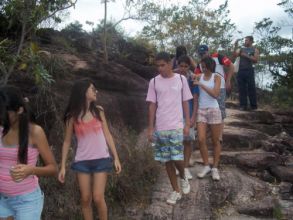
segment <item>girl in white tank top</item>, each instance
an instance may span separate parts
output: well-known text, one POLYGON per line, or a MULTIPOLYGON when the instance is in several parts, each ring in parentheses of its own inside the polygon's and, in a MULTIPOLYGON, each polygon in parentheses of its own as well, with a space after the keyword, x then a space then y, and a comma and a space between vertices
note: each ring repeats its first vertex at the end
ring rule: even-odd
POLYGON ((221 118, 221 114, 217 100, 217 98, 220 93, 221 80, 219 76, 214 72, 216 63, 211 57, 206 57, 201 60, 201 64, 204 75, 203 73, 199 78, 199 80, 195 80, 194 84, 199 85, 199 106, 197 112, 197 125, 198 137, 201 155, 204 163, 204 166, 202 170, 198 175, 199 178, 203 178, 208 173, 212 172, 212 176, 213 180, 220 180, 219 172, 217 168, 219 163, 220 158, 221 146, 219 139, 221 128, 222 119, 221 118), (207 125, 210 125, 214 150, 213 167, 211 170, 208 159, 208 150, 206 142, 206 136, 207 125))

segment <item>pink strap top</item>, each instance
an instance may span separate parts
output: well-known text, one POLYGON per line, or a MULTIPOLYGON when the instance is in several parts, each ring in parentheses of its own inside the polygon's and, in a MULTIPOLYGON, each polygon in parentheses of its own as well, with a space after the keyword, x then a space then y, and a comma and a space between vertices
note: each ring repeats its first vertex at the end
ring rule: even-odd
POLYGON ((77 138, 77 148, 75 158, 75 162, 79 161, 88 160, 98 159, 110 157, 109 151, 108 148, 102 127, 102 123, 96 118, 94 118, 88 122, 78 121, 79 122, 74 122, 74 128, 75 134, 77 138))
MULTIPOLYGON (((38 181, 38 177, 33 175, 29 176, 23 180, 19 182, 14 182, 10 174, 11 167, 16 165, 17 161, 18 147, 16 146, 4 146, 2 140, 2 129, 0 126, 0 193, 9 196, 15 196, 25 194, 33 191, 39 186, 38 181)), ((38 149, 32 146, 28 146, 28 164, 34 166, 36 165, 38 158, 39 154, 38 149)))

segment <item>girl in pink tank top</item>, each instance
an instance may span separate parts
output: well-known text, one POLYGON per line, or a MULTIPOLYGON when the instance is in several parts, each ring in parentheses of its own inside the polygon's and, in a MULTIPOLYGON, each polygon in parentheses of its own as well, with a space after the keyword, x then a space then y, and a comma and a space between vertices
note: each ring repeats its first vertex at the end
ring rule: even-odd
POLYGON ((84 79, 76 82, 73 86, 69 100, 69 102, 64 115, 65 129, 65 136, 62 149, 62 156, 61 167, 58 178, 61 183, 65 183, 66 165, 66 161, 73 133, 77 139, 77 148, 75 158, 71 168, 76 171, 81 195, 81 202, 84 219, 93 219, 91 201, 93 197, 96 207, 97 205, 100 220, 107 220, 107 207, 105 201, 104 195, 107 178, 107 173, 111 171, 113 166, 113 162, 109 152, 109 148, 113 156, 114 162, 114 167, 117 173, 121 173, 121 166, 114 142, 111 134, 109 131, 103 108, 96 105, 97 91, 92 81, 88 79, 84 79))
POLYGON ((52 153, 49 147, 47 139, 43 130, 41 127, 31 122, 28 111, 20 90, 11 86, 5 86, 0 88, 0 172, 0 218, 6 218, 13 217, 14 220, 25 219, 33 219, 37 220, 41 218, 44 198, 42 191, 40 189, 37 176, 48 176, 57 174, 57 166, 52 153), (44 162, 44 167, 36 167, 39 153, 44 162))

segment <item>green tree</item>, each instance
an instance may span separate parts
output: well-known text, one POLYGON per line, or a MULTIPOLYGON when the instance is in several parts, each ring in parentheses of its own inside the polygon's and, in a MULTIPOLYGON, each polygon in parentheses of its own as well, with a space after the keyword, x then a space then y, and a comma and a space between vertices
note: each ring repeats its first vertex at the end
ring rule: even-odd
POLYGON ((209 9, 207 6, 212 0, 192 0, 185 6, 171 5, 167 8, 164 8, 160 5, 153 2, 144 4, 144 6, 140 11, 140 17, 144 18, 147 23, 143 30, 142 35, 151 40, 162 50, 172 50, 173 46, 185 45, 191 54, 195 52, 198 45, 203 43, 208 44, 211 48, 215 49, 220 47, 228 49, 232 39, 233 33, 236 29, 235 25, 231 21, 228 17, 229 12, 228 7, 228 1, 226 1, 216 9, 209 9))
MULTIPOLYGON (((274 25, 273 21, 269 18, 265 18, 259 22, 255 22, 255 27, 254 34, 259 38, 258 42, 257 42, 261 52, 261 58, 262 62, 260 64, 262 70, 267 69, 271 73, 273 77, 273 81, 271 86, 273 93, 273 97, 278 104, 283 104, 287 107, 289 106, 293 107, 293 99, 289 97, 293 97, 293 58, 293 40, 283 37, 279 35, 280 27, 274 25)), ((290 9, 286 12, 290 13, 290 9)))
MULTIPOLYGON (((1 23, 5 23, 8 24, 5 30, 7 34, 11 30, 15 30, 17 34, 15 34, 16 38, 15 43, 17 48, 12 54, 11 51, 6 51, 8 56, 13 57, 10 59, 14 62, 8 64, 2 61, 0 62, 1 68, 1 76, 0 83, 6 84, 10 76, 14 69, 16 64, 20 57, 24 47, 30 48, 30 43, 27 37, 33 35, 40 24, 47 19, 53 19, 57 22, 61 21, 59 17, 58 18, 58 13, 71 7, 74 6, 77 0, 24 0, 2 0, 0 3, 0 15, 1 23), (25 45, 26 41, 28 43, 25 45)), ((5 36, 4 34, 3 38, 8 38, 11 36, 5 36)))

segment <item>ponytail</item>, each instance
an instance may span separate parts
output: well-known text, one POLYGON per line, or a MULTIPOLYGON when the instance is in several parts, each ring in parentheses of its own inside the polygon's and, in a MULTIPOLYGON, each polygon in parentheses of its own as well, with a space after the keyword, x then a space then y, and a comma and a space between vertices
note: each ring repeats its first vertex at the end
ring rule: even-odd
MULTIPOLYGON (((20 163, 27 164, 28 160, 28 153, 29 131, 29 125, 31 116, 27 108, 26 103, 28 100, 22 97, 21 91, 17 88, 12 86, 5 86, 0 88, 0 92, 4 97, 3 102, 3 106, 2 110, 3 110, 1 117, 1 124, 3 127, 3 136, 7 135, 7 134, 11 127, 8 114, 8 111, 18 112, 23 107, 23 112, 19 114, 19 130, 18 137, 19 135, 18 143, 19 147, 18 148, 18 162, 20 163)), ((2 102, 1 105, 2 107, 2 102)))
POLYGON ((23 107, 24 109, 23 113, 20 114, 19 119, 19 143, 18 156, 18 160, 20 163, 27 164, 28 151, 29 133, 29 115, 25 107, 23 107))

